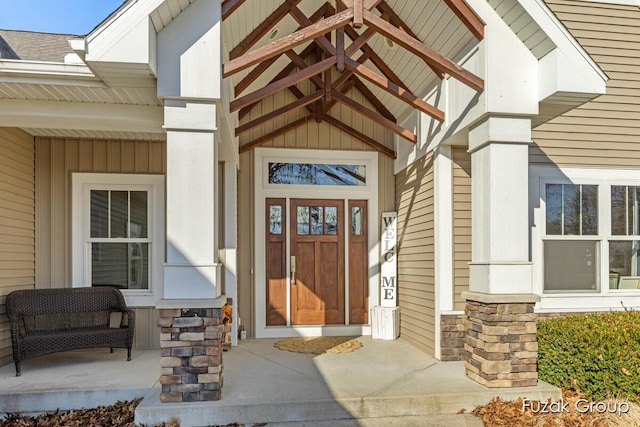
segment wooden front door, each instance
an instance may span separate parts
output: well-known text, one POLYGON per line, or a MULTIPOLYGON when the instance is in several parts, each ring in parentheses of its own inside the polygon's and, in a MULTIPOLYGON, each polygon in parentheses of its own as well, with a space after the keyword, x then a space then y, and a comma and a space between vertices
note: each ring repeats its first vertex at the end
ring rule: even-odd
POLYGON ((290 246, 291 262, 295 264, 295 270, 292 274, 291 289, 291 325, 344 324, 345 318, 344 225, 344 200, 308 199, 291 199, 290 208, 290 246))

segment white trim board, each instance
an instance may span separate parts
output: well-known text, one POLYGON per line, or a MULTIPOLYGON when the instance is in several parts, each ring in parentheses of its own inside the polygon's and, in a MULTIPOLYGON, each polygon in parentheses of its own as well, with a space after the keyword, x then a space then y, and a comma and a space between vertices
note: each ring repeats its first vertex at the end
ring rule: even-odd
MULTIPOLYGON (((254 224, 255 291, 256 299, 254 312, 257 338, 271 338, 296 336, 341 335, 371 335, 370 325, 281 326, 266 327, 266 298, 265 275, 266 270, 264 253, 265 243, 265 198, 281 198, 356 199, 368 201, 369 277, 369 309, 379 304, 379 249, 378 198, 378 153, 362 151, 337 151, 321 150, 256 148, 255 153, 254 176, 254 207, 255 211, 254 224), (310 185, 286 185, 268 184, 268 165, 269 161, 286 162, 340 164, 352 164, 356 162, 366 165, 366 185, 353 187, 310 185)), ((287 287, 287 320, 290 320, 290 293, 287 287)), ((289 271, 289 249, 287 240, 286 270, 289 271)), ((348 311, 348 302, 345 300, 345 312, 348 311)), ((287 201, 287 213, 290 208, 287 201)), ((344 233, 347 242, 348 233, 344 233)))
POLYGON ((163 265, 165 249, 165 175, 129 174, 72 173, 72 208, 71 212, 72 230, 72 287, 88 287, 88 274, 87 264, 90 260, 90 253, 85 246, 84 238, 88 233, 90 222, 86 214, 89 210, 90 201, 87 196, 89 187, 99 186, 101 189, 134 191, 138 189, 149 191, 151 196, 151 203, 148 208, 152 226, 148 232, 152 239, 150 262, 150 290, 124 290, 123 292, 127 305, 134 307, 155 306, 156 302, 162 298, 164 293, 164 278, 163 265))
MULTIPOLYGON (((634 307, 640 307, 640 291, 609 289, 608 282, 608 256, 599 256, 599 290, 592 292, 564 292, 544 293, 543 248, 545 213, 545 202, 542 192, 546 183, 573 184, 591 184, 598 185, 598 234, 591 236, 576 236, 571 240, 595 240, 599 242, 599 254, 609 254, 609 240, 616 240, 616 236, 625 241, 632 237, 611 235, 610 197, 610 185, 640 186, 639 170, 627 169, 581 168, 563 168, 555 166, 529 166, 530 221, 533 273, 533 292, 541 296, 540 302, 536 304, 536 312, 570 312, 614 310, 634 307)), ((546 238, 551 240, 554 235, 546 238)))

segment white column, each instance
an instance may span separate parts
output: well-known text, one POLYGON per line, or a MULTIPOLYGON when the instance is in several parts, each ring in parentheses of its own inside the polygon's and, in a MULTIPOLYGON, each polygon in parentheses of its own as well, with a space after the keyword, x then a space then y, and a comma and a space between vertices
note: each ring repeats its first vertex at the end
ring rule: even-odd
POLYGON ((234 162, 224 162, 224 183, 225 187, 224 194, 224 207, 225 211, 224 216, 224 248, 225 258, 224 263, 226 296, 232 298, 233 302, 232 323, 232 330, 231 334, 232 346, 236 346, 238 337, 238 312, 239 305, 237 287, 237 210, 237 169, 238 165, 234 162))
POLYGON ((220 296, 220 287, 216 225, 217 154, 216 149, 216 105, 211 102, 172 99, 165 101, 165 128, 167 132, 167 196, 166 200, 167 214, 167 261, 164 268, 165 299, 214 299, 220 296))
POLYGON ((528 156, 528 147, 531 142, 531 122, 529 118, 517 117, 494 117, 488 118, 470 130, 469 139, 469 150, 472 155, 472 261, 470 265, 470 291, 491 294, 530 294, 532 290, 532 265, 529 259, 528 156))

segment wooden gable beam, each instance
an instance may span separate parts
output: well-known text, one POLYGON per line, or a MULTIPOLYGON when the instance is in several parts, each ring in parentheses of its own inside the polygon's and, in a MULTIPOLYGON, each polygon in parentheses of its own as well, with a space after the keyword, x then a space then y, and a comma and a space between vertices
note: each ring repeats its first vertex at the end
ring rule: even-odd
POLYGON ((353 5, 354 13, 353 24, 354 28, 361 28, 364 23, 363 15, 364 7, 364 0, 354 0, 353 5))
POLYGON ((237 127, 235 131, 235 137, 265 123, 293 111, 306 106, 320 99, 324 96, 324 90, 320 90, 309 95, 299 99, 285 106, 272 111, 258 118, 237 127))
MULTIPOLYGON (((250 142, 240 146, 239 151, 241 154, 253 148, 261 145, 273 139, 299 127, 310 121, 316 117, 316 113, 313 103, 306 105, 306 107, 311 113, 282 127, 266 134, 250 142)), ((337 128, 368 145, 393 159, 397 159, 397 155, 394 150, 389 148, 373 139, 349 126, 325 112, 322 120, 337 128)), ((304 98, 304 95, 295 85, 288 88, 298 99, 304 98)))
MULTIPOLYGON (((350 70, 345 70, 333 83, 333 85, 336 89, 341 87, 340 92, 345 95, 352 89, 356 87, 360 92, 374 107, 381 115, 394 122, 398 122, 396 118, 366 85, 356 76, 354 71, 350 70)), ((325 98, 326 102, 323 108, 324 113, 328 111, 334 106, 337 101, 325 98)), ((365 53, 358 58, 357 62, 363 64, 368 59, 368 55, 365 53)))
POLYGON ((258 101, 283 89, 294 85, 303 80, 309 79, 312 76, 318 74, 331 67, 336 64, 336 57, 333 56, 310 66, 291 75, 268 85, 256 91, 235 100, 230 103, 230 111, 232 112, 258 101))
POLYGON ((225 20, 242 5, 245 1, 246 0, 225 0, 222 4, 222 19, 225 20))
MULTIPOLYGON (((303 70, 309 67, 310 65, 306 63, 304 59, 299 55, 297 55, 294 51, 290 50, 285 53, 291 61, 298 69, 303 70)), ((318 89, 324 88, 324 83, 322 79, 316 75, 311 75, 310 79, 318 89)), ((316 49, 315 51, 316 55, 320 52, 316 49)), ((316 63, 321 61, 316 60, 316 63)))
POLYGON ((466 70, 432 49, 428 47, 415 38, 411 37, 397 28, 370 12, 366 11, 364 13, 365 23, 374 28, 383 35, 391 39, 403 47, 421 58, 426 62, 444 71, 460 81, 478 92, 484 91, 484 81, 470 72, 466 70))
MULTIPOLYGON (((384 0, 377 5, 377 10, 381 12, 381 17, 387 16, 389 17, 388 21, 392 24, 397 27, 416 40, 420 40, 419 38, 411 29, 384 0)), ((431 69, 440 79, 444 79, 444 72, 440 70, 431 64, 427 64, 431 69)))
POLYGON ((272 58, 259 64, 239 82, 234 86, 234 94, 236 97, 240 95, 245 90, 256 80, 274 63, 279 59, 281 55, 272 57, 272 58))
POLYGON ((346 66, 353 71, 371 82, 377 86, 407 103, 440 121, 444 121, 444 112, 431 105, 419 98, 409 91, 402 88, 361 64, 348 58, 346 62, 346 66))
MULTIPOLYGON (((239 82, 238 82, 234 88, 234 93, 237 98, 240 94, 245 90, 256 80, 274 63, 275 63, 280 56, 276 56, 266 61, 260 63, 248 74, 239 82)), ((330 3, 326 3, 315 11, 310 18, 311 21, 315 22, 322 18, 327 11, 327 7, 330 3)), ((301 58, 306 58, 313 48, 313 45, 308 45, 300 54, 301 58)), ((300 29, 299 27, 296 31, 300 29)))
POLYGON ((416 143, 417 139, 416 135, 392 121, 373 111, 337 91, 333 90, 333 97, 337 99, 340 103, 365 116, 377 123, 391 130, 411 142, 416 143))
POLYGON ((358 36, 356 39, 352 39, 353 41, 345 51, 346 55, 350 57, 356 52, 364 47, 370 39, 372 37, 377 33, 373 28, 368 28, 359 36, 355 31, 350 34, 350 36, 358 36))
POLYGON ((484 36, 484 24, 471 8, 462 0, 444 0, 447 5, 456 15, 478 41, 483 40, 484 36))
POLYGON ((301 118, 294 121, 278 129, 268 133, 252 141, 242 145, 239 148, 239 153, 241 154, 251 149, 261 145, 273 139, 299 127, 303 125, 314 118, 315 118, 315 113, 313 113, 301 118))
POLYGON ((397 154, 393 149, 389 148, 375 140, 347 125, 339 120, 328 114, 324 114, 324 121, 339 129, 370 146, 377 151, 382 153, 392 158, 393 159, 397 159, 397 154))
POLYGON ((362 93, 365 97, 376 109, 379 112, 385 117, 395 123, 397 123, 397 119, 375 95, 358 77, 354 75, 350 78, 354 83, 355 88, 362 93))
MULTIPOLYGON (((309 27, 315 24, 296 6, 292 5, 290 8, 289 13, 302 27, 309 27)), ((336 49, 331 43, 331 42, 324 37, 315 37, 314 40, 325 52, 327 54, 332 56, 337 54, 336 49)), ((350 16, 353 17, 353 10, 351 9, 340 12, 346 16, 350 16)), ((344 24, 335 28, 344 28, 350 22, 349 18, 344 24)), ((335 19, 336 14, 332 14, 324 19, 335 19)), ((327 11, 330 13, 331 6, 327 4, 327 11)))
MULTIPOLYGON (((282 79, 286 77, 290 74, 295 71, 296 67, 294 63, 290 63, 282 69, 269 83, 270 84, 282 79)), ((300 55, 303 59, 307 57, 314 52, 317 47, 314 43, 311 43, 302 51, 300 55)), ((253 109, 259 103, 257 102, 243 108, 239 112, 239 119, 241 119, 253 109)))
MULTIPOLYGON (((367 10, 369 11, 371 10, 379 4, 382 0, 361 0, 363 10, 367 10)), ((341 4, 346 8, 353 8, 358 4, 359 0, 338 0, 340 4, 341 4)))
POLYGON ((237 58, 247 52, 279 22, 287 15, 292 4, 297 4, 302 0, 289 0, 282 4, 270 15, 252 31, 236 46, 229 52, 229 59, 232 60, 237 58))
MULTIPOLYGON (((364 43, 360 48, 364 53, 368 55, 367 58, 384 74, 386 78, 392 81, 401 87, 409 90, 407 86, 402 81, 392 70, 368 44, 364 43)), ((369 31, 376 32, 372 29, 367 29, 365 33, 361 36, 352 28, 349 26, 344 27, 346 33, 354 43, 348 47, 350 54, 346 56, 350 56, 356 52, 351 50, 351 47, 360 37, 371 34, 369 31)), ((332 5, 328 5, 328 13, 335 13, 335 9, 332 5)), ((385 19, 389 17, 386 13, 381 16, 385 19)))
MULTIPOLYGON (((224 70, 223 77, 228 77, 251 66, 287 51, 307 41, 318 37, 337 28, 346 26, 353 19, 353 10, 350 9, 329 17, 289 35, 228 62, 224 66, 224 70)), ((321 38, 328 42, 326 38, 321 38)))

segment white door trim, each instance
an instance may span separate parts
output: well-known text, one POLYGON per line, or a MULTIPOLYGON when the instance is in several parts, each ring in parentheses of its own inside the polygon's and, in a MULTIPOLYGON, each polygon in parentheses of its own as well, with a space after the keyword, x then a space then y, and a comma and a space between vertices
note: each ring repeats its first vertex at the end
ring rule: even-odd
MULTIPOLYGON (((369 308, 378 305, 379 299, 378 287, 379 276, 378 177, 378 153, 358 151, 335 151, 321 150, 257 148, 255 152, 254 196, 255 210, 254 224, 255 294, 255 321, 257 338, 271 338, 305 336, 367 335, 371 333, 370 325, 346 325, 290 326, 290 291, 287 286, 287 326, 266 326, 266 271, 264 251, 265 245, 265 198, 274 198, 356 199, 368 201, 369 270, 369 308), (285 185, 268 183, 268 163, 272 161, 326 164, 351 164, 355 162, 366 165, 366 185, 350 187, 314 185, 285 185)), ((289 259, 290 248, 287 242, 287 259, 286 270, 290 270, 289 259)), ((289 203, 287 199, 287 231, 289 228, 289 203)), ((345 242, 348 237, 348 231, 345 224, 345 242)), ((345 310, 348 311, 348 301, 345 301, 345 310)), ((345 287, 347 287, 348 276, 345 276, 345 287)))

